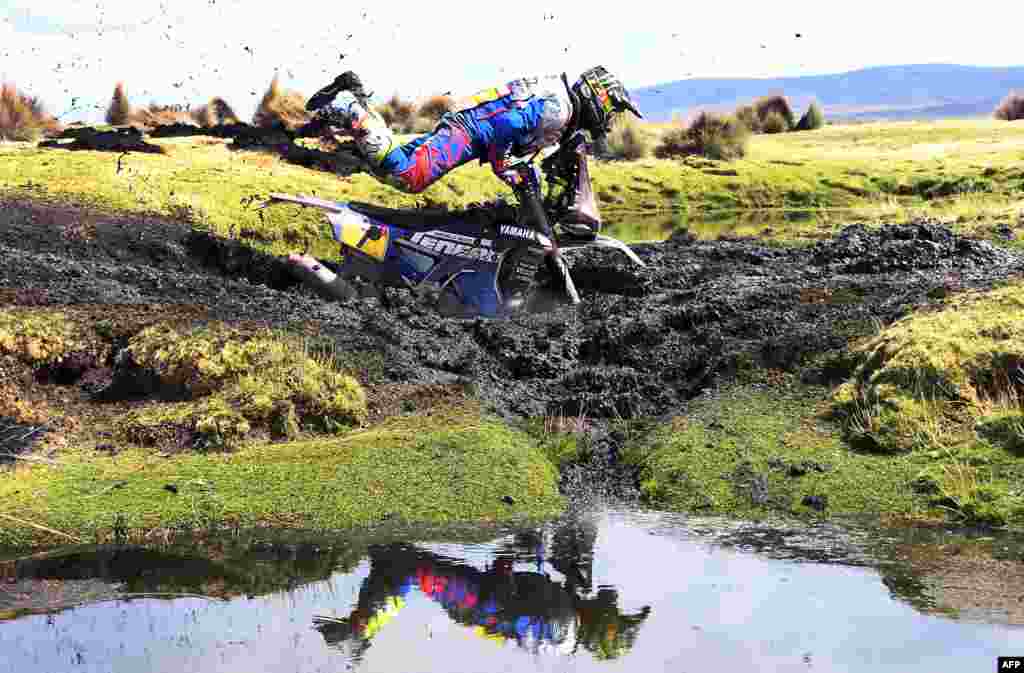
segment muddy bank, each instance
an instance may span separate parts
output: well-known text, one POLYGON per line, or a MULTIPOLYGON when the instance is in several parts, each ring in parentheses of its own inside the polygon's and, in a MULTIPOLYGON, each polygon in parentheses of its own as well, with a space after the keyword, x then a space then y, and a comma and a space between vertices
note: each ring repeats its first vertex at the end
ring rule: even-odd
POLYGON ((946 228, 925 222, 870 231, 858 226, 808 248, 782 248, 750 240, 695 241, 681 234, 663 243, 634 246, 648 266, 637 270, 613 253, 601 250, 572 252, 574 275, 585 301, 578 307, 561 306, 548 313, 500 321, 442 319, 405 292, 391 291, 388 310, 373 297, 332 304, 296 282, 282 260, 254 252, 239 243, 192 233, 184 225, 161 218, 106 215, 67 207, 50 207, 6 200, 0 215, 0 296, 5 304, 189 304, 203 306, 210 319, 265 322, 274 326, 313 326, 334 339, 339 350, 381 353, 383 378, 401 383, 469 383, 498 412, 509 417, 557 414, 595 418, 633 418, 669 414, 709 385, 750 367, 797 371, 817 380, 829 373, 804 367, 815 355, 844 347, 848 340, 961 289, 986 287, 1024 270, 1024 258, 1018 253, 955 235, 946 228))

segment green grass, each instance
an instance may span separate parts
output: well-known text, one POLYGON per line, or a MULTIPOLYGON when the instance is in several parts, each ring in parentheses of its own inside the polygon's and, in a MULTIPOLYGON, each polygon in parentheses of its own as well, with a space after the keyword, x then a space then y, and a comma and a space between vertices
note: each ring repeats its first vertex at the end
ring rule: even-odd
POLYGON ((741 514, 775 511, 811 513, 803 503, 806 496, 826 496, 828 514, 944 518, 960 523, 1017 527, 1024 526, 1024 409, 1020 368, 1024 354, 1024 284, 1018 281, 989 291, 965 293, 948 298, 941 309, 914 313, 871 336, 859 338, 833 363, 849 373, 848 380, 834 389, 774 380, 764 371, 745 372, 736 385, 708 399, 701 398, 671 424, 626 451, 627 459, 638 468, 643 494, 653 506, 689 511, 706 509, 741 514), (768 497, 756 503, 749 485, 757 480, 768 497))
MULTIPOLYGON (((0 474, 0 513, 89 541, 109 541, 118 527, 131 539, 139 540, 156 531, 202 531, 224 526, 292 528, 333 530, 385 520, 436 523, 550 516, 560 511, 556 469, 526 435, 476 413, 440 409, 428 414, 395 417, 377 426, 334 439, 248 446, 233 453, 160 457, 150 451, 130 449, 110 458, 83 449, 65 451, 59 465, 31 464, 0 474), (512 506, 501 501, 505 495, 514 499, 512 506)), ((0 546, 22 546, 67 543, 66 537, 6 519, 0 527, 0 546)))
POLYGON ((802 504, 805 496, 826 496, 828 515, 915 515, 921 512, 921 503, 909 486, 921 467, 908 457, 885 457, 851 452, 843 442, 839 430, 818 417, 827 397, 827 389, 790 384, 782 386, 734 387, 693 403, 687 412, 625 452, 625 460, 638 468, 642 492, 649 505, 670 510, 712 512, 756 517, 771 512, 814 514, 813 510, 802 504), (768 502, 755 504, 748 487, 752 474, 765 478, 768 502), (789 476, 790 465, 800 467, 807 461, 823 467, 823 472, 810 465, 803 476, 789 476))
MULTIPOLYGON (((682 160, 595 161, 591 172, 602 209, 614 220, 614 211, 680 211, 693 221, 707 220, 713 214, 757 211, 855 209, 836 218, 826 218, 826 230, 850 219, 899 221, 921 214, 943 217, 966 229, 993 221, 1015 220, 1024 208, 1020 196, 1024 183, 1024 127, 1003 122, 958 120, 934 122, 898 122, 824 127, 815 131, 753 136, 746 158, 726 163, 693 157, 682 160)), ((168 155, 127 155, 118 173, 115 153, 42 149, 24 143, 0 148, 0 193, 61 200, 128 212, 154 212, 183 218, 221 235, 242 238, 255 247, 278 254, 308 247, 313 254, 332 255, 335 249, 317 212, 286 205, 265 212, 263 221, 252 205, 271 191, 306 193, 342 200, 363 200, 394 207, 441 204, 455 207, 510 194, 486 167, 471 162, 417 195, 403 194, 363 173, 342 177, 293 165, 265 153, 229 150, 222 141, 183 138, 150 140, 168 149, 168 155)), ((783 222, 769 234, 757 230, 759 236, 782 240, 813 238, 824 230, 783 222)), ((651 125, 642 132, 652 138, 667 127, 651 125)))

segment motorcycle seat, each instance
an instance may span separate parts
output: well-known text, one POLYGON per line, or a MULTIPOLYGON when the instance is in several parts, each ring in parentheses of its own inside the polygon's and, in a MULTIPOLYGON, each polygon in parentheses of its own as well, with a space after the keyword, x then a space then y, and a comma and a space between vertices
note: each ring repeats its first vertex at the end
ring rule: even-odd
POLYGON ((436 208, 416 208, 394 209, 361 202, 348 202, 347 206, 354 211, 379 221, 385 224, 415 231, 425 231, 442 228, 455 222, 476 222, 480 227, 493 226, 501 219, 508 217, 508 213, 501 213, 500 209, 478 208, 459 210, 448 210, 436 208))

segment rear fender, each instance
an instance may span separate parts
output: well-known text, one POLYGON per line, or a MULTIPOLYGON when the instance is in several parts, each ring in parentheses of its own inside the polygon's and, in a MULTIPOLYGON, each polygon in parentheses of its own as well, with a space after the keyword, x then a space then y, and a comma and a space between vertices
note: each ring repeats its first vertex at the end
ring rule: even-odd
POLYGON ((605 235, 597 234, 592 240, 580 241, 571 241, 559 242, 560 248, 569 249, 588 247, 602 247, 616 250, 623 253, 632 261, 640 267, 646 267, 646 265, 640 257, 625 243, 617 239, 605 235))

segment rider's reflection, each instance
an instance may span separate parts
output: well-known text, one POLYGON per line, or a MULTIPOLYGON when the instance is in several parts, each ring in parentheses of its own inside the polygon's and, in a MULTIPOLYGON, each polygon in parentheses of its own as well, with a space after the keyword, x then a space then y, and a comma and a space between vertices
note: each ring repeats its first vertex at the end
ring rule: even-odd
POLYGON ((484 570, 403 543, 370 549, 371 572, 362 584, 356 606, 346 619, 317 618, 317 626, 327 643, 345 650, 356 660, 360 659, 376 633, 402 609, 410 593, 416 590, 441 606, 453 621, 471 628, 479 636, 500 641, 513 641, 527 650, 575 653, 582 647, 600 659, 621 656, 633 646, 637 632, 651 610, 646 607, 637 614, 624 614, 619 610, 617 590, 605 587, 591 593, 592 548, 597 535, 578 526, 564 526, 555 531, 548 559, 543 534, 523 533, 501 548, 484 570), (548 562, 566 578, 562 583, 553 581, 543 569, 548 562), (516 562, 536 561, 536 571, 514 570, 516 562))

